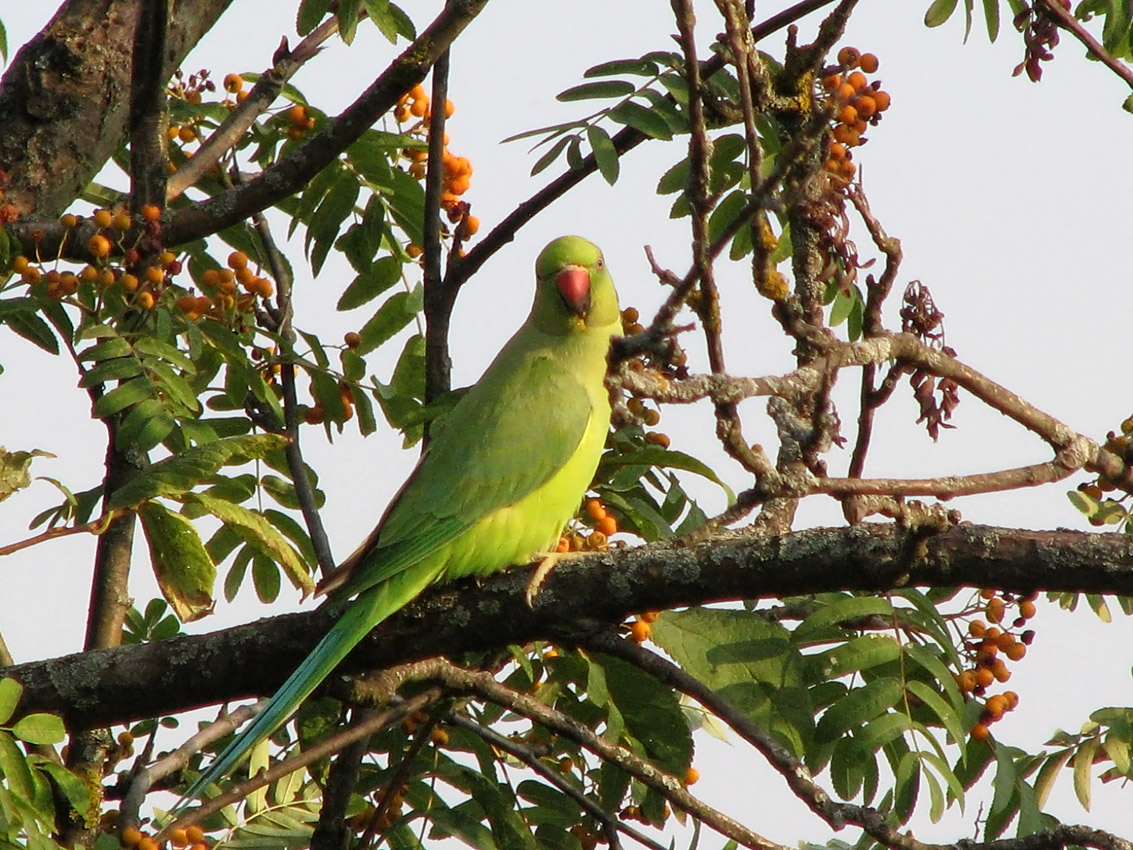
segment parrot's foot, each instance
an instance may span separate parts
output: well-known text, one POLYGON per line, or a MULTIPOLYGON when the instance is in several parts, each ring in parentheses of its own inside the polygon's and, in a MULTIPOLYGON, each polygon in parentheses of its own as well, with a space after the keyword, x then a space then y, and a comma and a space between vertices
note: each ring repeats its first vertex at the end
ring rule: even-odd
POLYGON ((574 557, 584 553, 578 552, 551 552, 543 555, 539 558, 537 567, 528 583, 525 594, 525 598, 529 607, 533 608, 536 597, 543 582, 560 561, 574 557))

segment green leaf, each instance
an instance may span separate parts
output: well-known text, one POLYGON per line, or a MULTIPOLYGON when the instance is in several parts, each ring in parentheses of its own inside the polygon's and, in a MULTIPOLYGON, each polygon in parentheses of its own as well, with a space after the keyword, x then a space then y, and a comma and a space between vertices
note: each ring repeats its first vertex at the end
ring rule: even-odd
POLYGON ((583 75, 586 78, 609 76, 620 74, 630 74, 640 76, 655 76, 658 72, 658 65, 654 62, 643 58, 638 59, 612 60, 593 66, 585 71, 583 75))
POLYGON ((776 737, 799 757, 812 736, 814 712, 805 675, 807 663, 791 644, 789 632, 777 623, 771 623, 754 613, 729 609, 693 608, 680 612, 666 612, 654 625, 652 639, 688 673, 703 682, 776 737))
POLYGON ((101 396, 94 404, 93 411, 96 417, 105 419, 131 406, 154 396, 153 385, 150 380, 142 376, 124 383, 101 396))
POLYGON ((12 791, 29 801, 34 799, 35 792, 34 782, 30 768, 23 753, 17 745, 11 733, 0 728, 0 774, 6 782, 0 785, 6 784, 12 791))
POLYGON ((825 630, 829 627, 848 621, 858 620, 875 616, 888 617, 893 615, 893 607, 886 598, 878 596, 844 596, 837 600, 820 608, 803 620, 795 630, 794 637, 796 642, 804 642, 806 636, 825 630))
POLYGON ((360 190, 360 183, 355 175, 347 171, 343 171, 320 203, 309 224, 306 242, 313 274, 318 275, 326 258, 334 244, 342 223, 353 210, 360 190))
POLYGON ((54 783, 62 790, 67 799, 78 812, 83 813, 90 809, 92 802, 90 791, 79 777, 61 765, 56 764, 46 759, 36 761, 36 767, 49 775, 54 783))
POLYGON ((653 110, 632 101, 627 101, 609 112, 609 119, 631 127, 649 137, 664 140, 671 140, 674 134, 668 123, 662 116, 653 110))
POLYGON ((55 715, 44 713, 34 713, 21 718, 11 729, 16 738, 31 744, 44 745, 50 745, 58 743, 64 739, 66 732, 62 720, 55 715))
POLYGON ((926 26, 931 27, 936 27, 942 25, 953 13, 957 5, 957 0, 935 0, 926 12, 924 20, 926 26))
POLYGON ((633 93, 637 88, 631 83, 620 80, 610 80, 600 82, 586 83, 575 86, 561 92, 555 98, 561 102, 570 102, 591 99, 598 99, 624 96, 633 93))
POLYGON ((415 311, 411 310, 410 293, 402 291, 393 294, 387 299, 371 319, 367 321, 359 331, 361 343, 355 350, 357 354, 364 355, 378 348, 409 323, 415 317, 415 311))
POLYGON ((181 453, 158 462, 140 472, 129 482, 114 492, 107 505, 107 510, 120 510, 132 508, 148 500, 159 497, 177 498, 212 476, 223 466, 265 457, 270 452, 281 449, 287 444, 287 438, 280 435, 256 434, 219 439, 215 442, 191 448, 181 453))
POLYGON ((296 29, 299 35, 304 36, 316 27, 328 13, 331 6, 331 0, 303 0, 297 12, 296 29))
MULTIPOLYGON (((901 646, 894 638, 886 635, 869 634, 860 636, 817 655, 815 659, 820 665, 823 675, 829 679, 838 679, 850 673, 857 672, 895 661, 901 655, 901 646)), ((796 628, 795 640, 798 640, 796 628)))
POLYGON ((39 450, 9 452, 0 445, 0 501, 4 500, 19 490, 30 486, 31 478, 28 470, 35 457, 56 457, 53 454, 39 450))
POLYGON ((600 469, 621 466, 639 465, 682 470, 702 476, 721 487, 727 495, 729 504, 735 503, 734 493, 728 485, 720 479, 712 469, 697 459, 685 453, 656 446, 647 446, 627 453, 617 454, 608 452, 603 455, 600 464, 600 469))
POLYGON ((177 424, 159 400, 147 398, 130 409, 119 428, 116 437, 118 447, 125 450, 135 450, 144 453, 155 447, 165 439, 177 424))
POLYGON ((185 501, 196 504, 223 522, 266 557, 280 566, 294 586, 306 593, 313 591, 314 585, 306 565, 296 551, 285 538, 263 515, 238 505, 203 494, 191 494, 185 501))
POLYGON ((530 175, 534 176, 540 173, 559 158, 567 144, 571 141, 571 137, 565 136, 558 140, 555 144, 540 157, 532 167, 530 175))
POLYGON ((983 0, 983 7, 988 35, 991 42, 995 42, 998 36, 1000 20, 1000 0, 983 0))
POLYGON ((620 165, 617 152, 609 135, 605 130, 597 126, 589 126, 587 130, 587 138, 595 157, 598 168, 605 180, 611 185, 615 183, 618 177, 620 165))
POLYGON ((142 367, 140 361, 131 355, 126 357, 116 357, 100 361, 83 375, 80 381, 80 386, 87 388, 102 384, 112 380, 123 381, 142 375, 142 367))
POLYGON ((642 745, 649 757, 670 773, 682 775, 692 763, 693 747, 692 736, 674 691, 649 674, 637 667, 614 657, 601 656, 597 659, 605 669, 605 682, 612 701, 621 713, 626 731, 642 745))
POLYGON ((872 720, 885 712, 900 700, 904 689, 901 680, 894 677, 881 678, 849 691, 846 695, 829 707, 819 720, 816 729, 816 736, 819 741, 831 742, 847 731, 855 729, 872 720))
POLYGON ((914 680, 907 683, 908 690, 930 709, 942 723, 954 742, 960 742, 964 741, 963 717, 928 684, 914 680))
POLYGON ((51 354, 58 355, 60 351, 57 337, 54 331, 44 320, 34 313, 26 312, 21 312, 10 315, 4 321, 14 332, 51 354))
POLYGON ((212 595, 216 577, 216 568, 192 522, 185 516, 168 510, 158 502, 148 501, 139 506, 138 514, 150 549, 151 560, 161 592, 181 622, 192 622, 211 613, 215 603, 212 595))
POLYGON ((363 305, 387 290, 400 279, 402 266, 397 257, 387 256, 379 259, 359 274, 343 293, 335 308, 340 311, 347 311, 363 305))
POLYGON ((1073 761, 1073 783, 1075 794, 1079 802, 1086 811, 1090 811, 1091 801, 1091 769, 1100 746, 1100 741, 1096 738, 1091 737, 1082 742, 1074 754, 1073 761))
POLYGON ((15 679, 7 677, 0 680, 0 725, 6 724, 13 714, 23 692, 23 686, 15 679))

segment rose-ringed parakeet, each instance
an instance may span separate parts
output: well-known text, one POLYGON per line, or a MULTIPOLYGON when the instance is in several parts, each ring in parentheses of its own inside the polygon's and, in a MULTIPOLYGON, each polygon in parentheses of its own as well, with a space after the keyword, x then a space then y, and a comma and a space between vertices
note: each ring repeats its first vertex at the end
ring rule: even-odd
POLYGON ((610 405, 604 383, 610 339, 621 329, 617 295, 600 249, 580 236, 564 236, 551 242, 536 259, 536 292, 530 315, 480 378, 437 427, 418 464, 369 538, 319 589, 339 599, 353 597, 333 627, 245 730, 226 748, 184 796, 190 800, 238 764, 250 750, 278 728, 367 633, 431 585, 473 575, 488 575, 554 550, 565 523, 573 516, 596 470, 609 425, 610 405))

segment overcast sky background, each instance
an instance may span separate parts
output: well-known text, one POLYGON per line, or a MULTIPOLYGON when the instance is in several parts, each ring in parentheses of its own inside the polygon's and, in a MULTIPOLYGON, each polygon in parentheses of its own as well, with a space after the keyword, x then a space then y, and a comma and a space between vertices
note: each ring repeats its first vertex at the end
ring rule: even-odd
MULTIPOLYGON (((941 29, 927 30, 921 20, 928 3, 882 3, 862 2, 844 42, 879 55, 881 80, 894 105, 855 156, 873 209, 891 234, 901 239, 905 258, 886 318, 895 326, 900 286, 921 279, 946 315, 947 340, 965 361, 1086 435, 1099 439, 1133 411, 1126 369, 1131 298, 1128 270, 1131 120, 1120 106, 1129 91, 1066 36, 1040 86, 1010 75, 1023 50, 1006 11, 999 43, 989 44, 979 19, 965 46, 962 12, 941 29)), ((499 142, 517 132, 587 114, 590 104, 558 104, 553 98, 596 63, 674 47, 669 4, 644 0, 576 0, 568 4, 494 0, 456 45, 452 59, 450 149, 476 166, 468 199, 486 231, 557 172, 531 177, 528 144, 499 142)), ((612 189, 596 175, 526 227, 463 291, 454 318, 455 385, 472 383, 529 309, 534 257, 549 239, 577 232, 602 245, 623 300, 649 315, 664 298, 645 261, 643 245, 652 245, 660 263, 682 274, 689 266, 687 222, 668 220, 669 202, 653 193, 659 175, 684 156, 683 143, 648 142, 623 159, 621 180, 612 189)), ((1105 626, 1086 612, 1072 618, 1044 606, 1035 622, 1038 638, 1009 684, 1023 698, 1019 709, 993 728, 999 739, 1034 749, 1057 727, 1075 731, 1098 706, 1130 704, 1130 627, 1113 605, 1117 622, 1105 626)), ((0 446, 52 451, 58 459, 37 461, 32 474, 56 477, 80 491, 100 480, 104 435, 67 359, 50 357, 10 333, 0 333, 0 446)), ((989 471, 1049 459, 1045 446, 968 395, 936 445, 915 425, 916 407, 904 388, 880 416, 866 475, 916 477, 989 471)), ((18 662, 73 652, 81 647, 92 543, 70 537, 0 560, 0 631, 18 662)), ((348 432, 329 446, 313 428, 304 444, 329 499, 324 516, 338 558, 367 534, 414 461, 388 429, 363 440, 348 432)), ((832 837, 752 755, 737 758, 732 746, 698 738, 701 783, 694 790, 778 842, 832 837)), ((295 39, 291 12, 268 0, 240 0, 184 65, 186 73, 208 67, 218 83, 225 73, 264 70, 281 35, 295 39)), ((790 344, 769 316, 769 302, 753 294, 745 265, 720 266, 729 368, 738 375, 776 374, 791 369, 790 344)), ((363 25, 352 49, 335 43, 294 78, 294 84, 331 114, 341 110, 399 51, 363 25)), ((1075 480, 1018 493, 960 499, 951 503, 973 522, 1033 528, 1089 528, 1064 497, 1075 480)), ((334 343, 369 314, 336 314, 333 306, 350 271, 333 261, 312 281, 296 249, 297 323, 334 343)), ((745 480, 715 446, 708 405, 662 412, 662 425, 678 448, 710 461, 736 488, 745 480)), ((1072 798, 1068 773, 1059 786, 1055 811, 1063 819, 1131 833, 1119 789, 1095 789, 1095 812, 1084 813, 1072 798)), ((0 508, 0 542, 23 538, 30 517, 59 500, 52 486, 39 482, 0 508)), ((11 53, 47 22, 51 5, 0 0, 11 53)), ((292 593, 265 610, 247 586, 236 602, 189 630, 208 631, 298 606, 292 593)), ((938 828, 917 817, 919 839, 945 840, 974 835, 975 805, 938 828)), ((749 441, 776 446, 763 401, 742 405, 749 441)), ((842 524, 835 502, 814 496, 800 513, 803 524, 842 524)), ((857 374, 843 375, 839 399, 851 444, 857 374)), ((700 43, 705 46, 722 27, 711 3, 700 2, 700 43)), ((718 491, 690 482, 710 514, 724 507, 718 491)), ((441 3, 404 2, 421 28, 441 3)), ((131 591, 142 602, 154 594, 152 579, 139 569, 131 591)), ((694 369, 706 362, 697 337, 686 341, 694 369)), ((849 451, 830 455, 831 470, 843 474, 849 451)), ((761 20, 789 4, 759 2, 761 20)), ((373 358, 378 376, 389 376, 389 360, 373 358)), ((760 47, 780 54, 782 33, 760 47)), ((806 23, 800 40, 810 40, 816 23, 806 23)))

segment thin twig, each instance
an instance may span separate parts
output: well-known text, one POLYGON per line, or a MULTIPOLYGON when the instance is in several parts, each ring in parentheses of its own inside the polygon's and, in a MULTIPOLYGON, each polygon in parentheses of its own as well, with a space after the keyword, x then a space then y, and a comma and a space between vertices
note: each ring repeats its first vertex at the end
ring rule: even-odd
MULTIPOLYGON (((1133 68, 1118 60, 1109 53, 1077 19, 1056 0, 1036 0, 1036 6, 1055 19, 1059 26, 1068 31, 1086 47, 1087 51, 1109 68, 1133 89, 1133 68)), ((1116 14, 1114 10, 1109 14, 1116 14)))

